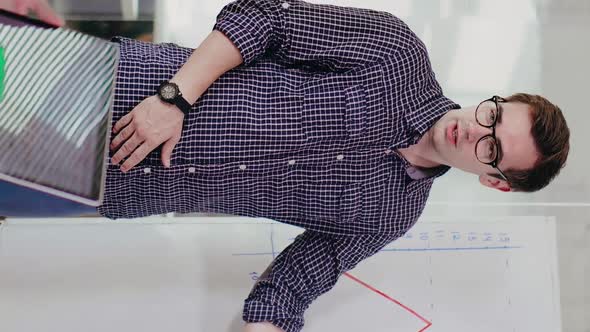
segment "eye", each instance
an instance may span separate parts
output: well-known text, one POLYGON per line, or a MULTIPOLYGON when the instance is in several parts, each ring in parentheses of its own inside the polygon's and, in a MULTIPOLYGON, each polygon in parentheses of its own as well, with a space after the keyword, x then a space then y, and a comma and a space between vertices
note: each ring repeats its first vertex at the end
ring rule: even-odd
POLYGON ((494 123, 496 118, 496 112, 495 112, 492 110, 490 110, 489 117, 490 124, 494 123))
POLYGON ((496 152, 496 145, 490 141, 489 146, 489 156, 490 160, 493 160, 495 156, 496 152))

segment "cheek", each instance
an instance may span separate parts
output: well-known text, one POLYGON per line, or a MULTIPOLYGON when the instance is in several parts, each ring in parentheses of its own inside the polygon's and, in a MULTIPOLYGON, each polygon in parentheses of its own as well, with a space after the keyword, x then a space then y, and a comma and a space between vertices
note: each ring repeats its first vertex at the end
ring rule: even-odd
POLYGON ((461 151, 457 151, 458 158, 460 158, 462 162, 463 163, 471 168, 479 168, 486 165, 484 165, 478 161, 477 157, 476 157, 474 148, 470 147, 464 147, 461 151))

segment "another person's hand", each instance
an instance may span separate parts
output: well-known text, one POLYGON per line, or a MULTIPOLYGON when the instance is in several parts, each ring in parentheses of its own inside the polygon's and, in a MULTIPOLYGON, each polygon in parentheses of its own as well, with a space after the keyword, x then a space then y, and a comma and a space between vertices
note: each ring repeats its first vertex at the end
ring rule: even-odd
POLYGON ((128 157, 120 169, 124 172, 126 172, 142 161, 148 154, 163 143, 161 154, 162 163, 166 167, 170 167, 170 161, 173 149, 180 140, 181 136, 184 114, 174 105, 165 103, 157 96, 151 96, 144 100, 129 113, 121 118, 113 127, 113 133, 118 135, 112 141, 110 147, 112 151, 119 149, 111 159, 111 164, 117 164, 126 157, 128 157))
POLYGON ((58 15, 55 12, 48 3, 47 0, 0 0, 0 9, 3 9, 25 16, 32 12, 37 15, 39 19, 53 25, 60 26, 64 26, 64 20, 58 15))

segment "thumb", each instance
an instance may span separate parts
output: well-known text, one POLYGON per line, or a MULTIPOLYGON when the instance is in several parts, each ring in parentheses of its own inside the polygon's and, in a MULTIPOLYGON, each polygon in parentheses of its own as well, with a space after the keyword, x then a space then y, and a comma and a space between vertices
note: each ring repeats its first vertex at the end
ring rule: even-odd
POLYGON ((30 8, 30 4, 24 1, 16 1, 10 10, 22 16, 27 16, 30 8))
POLYGON ((48 23, 58 26, 63 26, 65 23, 61 17, 57 15, 47 2, 46 0, 41 1, 37 1, 32 9, 37 15, 40 19, 48 23))
POLYGON ((174 138, 172 138, 169 140, 162 146, 161 157, 162 162, 165 167, 168 168, 171 166, 171 158, 172 152, 175 146, 178 142, 178 140, 174 138))

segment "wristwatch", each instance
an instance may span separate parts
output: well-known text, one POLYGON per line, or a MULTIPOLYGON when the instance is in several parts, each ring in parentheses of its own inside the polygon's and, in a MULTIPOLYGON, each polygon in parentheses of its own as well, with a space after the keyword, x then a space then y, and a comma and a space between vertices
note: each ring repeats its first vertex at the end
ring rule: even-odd
POLYGON ((167 81, 163 81, 160 85, 158 89, 157 94, 162 101, 172 104, 176 106, 186 115, 191 109, 191 104, 183 97, 177 84, 167 81))

